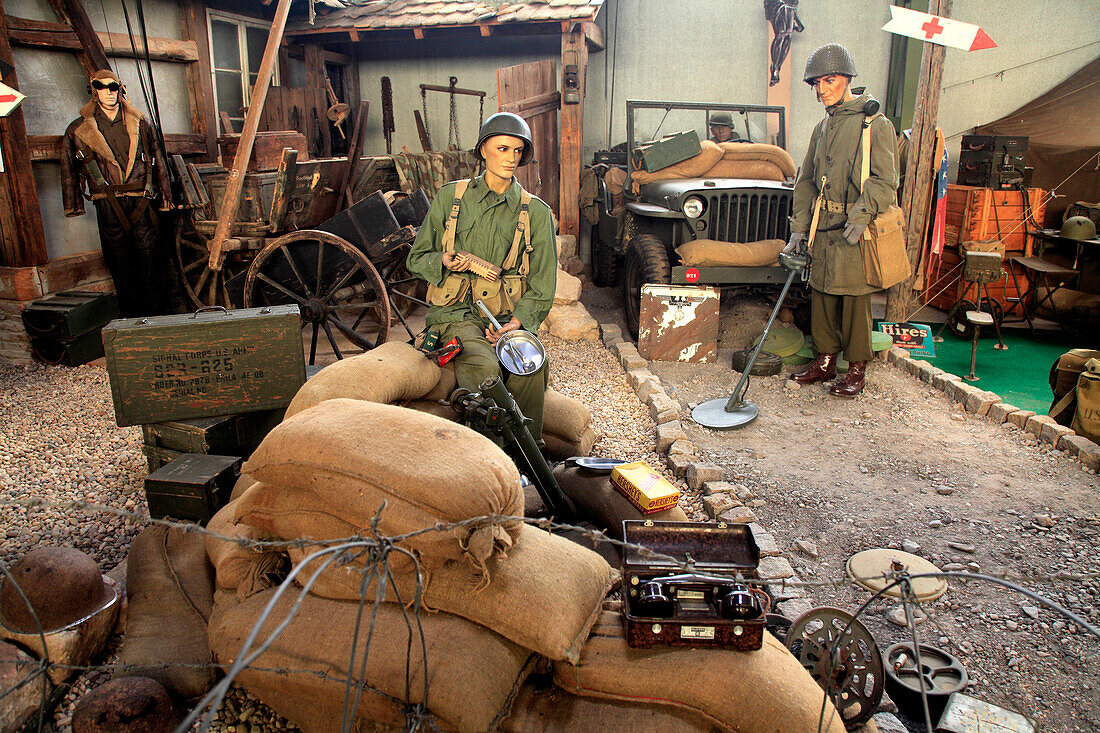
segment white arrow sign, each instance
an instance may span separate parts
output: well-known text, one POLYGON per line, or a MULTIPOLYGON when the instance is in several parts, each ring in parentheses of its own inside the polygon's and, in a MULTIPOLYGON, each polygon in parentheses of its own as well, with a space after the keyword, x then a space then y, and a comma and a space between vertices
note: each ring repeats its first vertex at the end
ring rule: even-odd
POLYGON ((881 29, 889 32, 933 43, 972 51, 996 47, 997 45, 979 26, 896 6, 890 6, 892 19, 881 29))
POLYGON ((0 82, 0 117, 6 117, 19 106, 25 98, 24 94, 0 82))

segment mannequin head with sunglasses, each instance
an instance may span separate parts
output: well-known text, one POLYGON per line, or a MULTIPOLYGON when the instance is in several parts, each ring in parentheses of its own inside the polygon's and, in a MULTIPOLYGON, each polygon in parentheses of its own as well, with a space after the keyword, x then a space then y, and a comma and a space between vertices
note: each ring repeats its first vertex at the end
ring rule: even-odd
POLYGON ((108 117, 113 119, 118 112, 120 96, 125 96, 125 89, 114 72, 105 68, 94 73, 90 80, 92 94, 100 108, 108 117))

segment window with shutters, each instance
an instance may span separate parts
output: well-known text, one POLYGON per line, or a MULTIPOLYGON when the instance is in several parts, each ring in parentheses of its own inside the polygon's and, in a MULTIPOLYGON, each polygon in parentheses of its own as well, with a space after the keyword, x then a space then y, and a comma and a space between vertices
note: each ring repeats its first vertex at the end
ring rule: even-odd
MULTIPOLYGON (((252 89, 257 78, 271 25, 263 21, 213 10, 208 10, 211 62, 216 109, 222 134, 241 131, 252 89), (224 119, 227 115, 233 129, 225 129, 224 119)), ((278 67, 271 83, 278 85, 278 67)))

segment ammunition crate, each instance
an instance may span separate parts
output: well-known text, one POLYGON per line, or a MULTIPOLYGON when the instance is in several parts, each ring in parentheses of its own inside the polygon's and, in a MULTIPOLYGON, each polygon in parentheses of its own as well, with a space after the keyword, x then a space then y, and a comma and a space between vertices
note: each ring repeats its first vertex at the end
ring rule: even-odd
POLYGON ((306 379, 298 306, 288 305, 214 312, 205 309, 194 314, 115 320, 103 328, 103 340, 117 424, 123 427, 286 407, 306 379))
POLYGON ((1023 155, 1027 152, 1029 137, 1023 136, 988 135, 963 135, 961 142, 961 152, 991 151, 997 153, 1015 155, 1023 155))
POLYGON ((97 328, 73 338, 64 340, 48 337, 32 337, 30 341, 34 357, 41 362, 54 365, 77 366, 88 363, 105 355, 100 330, 97 328))
POLYGON ((144 444, 141 449, 143 454, 146 458, 149 473, 153 473, 160 468, 174 460, 187 454, 183 452, 144 444))
POLYGON ((1024 168, 1026 160, 1026 155, 989 151, 962 151, 959 156, 959 168, 974 169, 978 166, 987 165, 1006 166, 1024 168))
POLYGON ((99 329, 119 316, 116 294, 90 291, 70 290, 48 295, 29 304, 21 313, 23 324, 29 336, 54 339, 62 341, 70 341, 90 331, 99 329))
POLYGON ((651 172, 657 171, 688 159, 701 153, 701 146, 697 132, 692 130, 670 134, 657 140, 642 143, 632 151, 635 167, 639 169, 651 172))
POLYGON ((270 430, 281 421, 285 411, 280 409, 240 414, 142 425, 143 439, 145 446, 164 448, 182 453, 226 455, 248 458, 270 430))
POLYGON ((186 454, 175 459, 150 474, 145 481, 145 490, 150 516, 154 518, 170 517, 176 519, 191 520, 204 524, 223 506, 227 503, 234 484, 239 476, 242 459, 238 457, 194 454, 186 454))

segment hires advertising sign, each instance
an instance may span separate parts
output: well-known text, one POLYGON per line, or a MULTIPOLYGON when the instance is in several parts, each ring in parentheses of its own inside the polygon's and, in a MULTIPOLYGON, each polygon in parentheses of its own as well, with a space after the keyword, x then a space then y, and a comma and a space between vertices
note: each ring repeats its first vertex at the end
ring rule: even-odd
POLYGON ((931 325, 907 322, 880 322, 877 327, 879 331, 888 335, 892 338, 894 346, 906 349, 913 355, 934 358, 935 352, 931 325))

